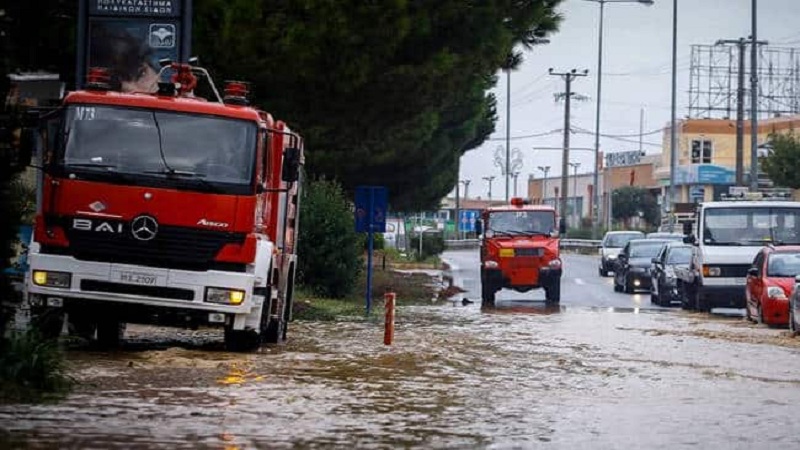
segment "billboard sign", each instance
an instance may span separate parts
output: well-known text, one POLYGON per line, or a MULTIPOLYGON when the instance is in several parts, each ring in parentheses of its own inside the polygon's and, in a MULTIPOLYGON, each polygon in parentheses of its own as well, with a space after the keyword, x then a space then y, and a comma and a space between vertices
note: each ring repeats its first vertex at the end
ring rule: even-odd
POLYGON ((101 67, 109 70, 111 89, 125 92, 154 92, 157 88, 159 65, 158 61, 165 58, 175 61, 186 61, 190 57, 192 0, 80 0, 79 11, 76 83, 78 88, 83 87, 88 67, 101 67))
POLYGON ((605 155, 606 162, 605 167, 617 167, 635 165, 640 164, 643 153, 639 151, 627 151, 623 152, 609 153, 605 155))

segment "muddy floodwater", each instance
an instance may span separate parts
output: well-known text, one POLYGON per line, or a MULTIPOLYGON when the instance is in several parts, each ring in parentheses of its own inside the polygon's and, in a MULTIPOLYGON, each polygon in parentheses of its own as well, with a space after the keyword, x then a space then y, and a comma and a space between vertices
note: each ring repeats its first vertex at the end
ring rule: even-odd
POLYGON ((545 307, 542 303, 511 302, 486 311, 475 305, 445 304, 399 308, 395 346, 383 346, 382 322, 292 323, 289 343, 254 354, 233 354, 220 350, 221 336, 213 332, 189 332, 133 327, 125 350, 111 354, 72 349, 68 354, 72 373, 79 383, 75 391, 56 405, 0 405, 0 448, 230 448, 570 448, 723 449, 800 448, 800 429, 797 418, 800 396, 800 344, 786 332, 747 324, 742 319, 640 309, 545 307))

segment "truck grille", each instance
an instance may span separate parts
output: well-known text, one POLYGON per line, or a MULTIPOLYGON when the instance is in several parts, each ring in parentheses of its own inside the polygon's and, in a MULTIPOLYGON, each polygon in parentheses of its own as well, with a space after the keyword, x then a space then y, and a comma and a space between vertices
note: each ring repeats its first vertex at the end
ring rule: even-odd
POLYGON ((743 278, 747 276, 747 272, 751 265, 747 264, 707 264, 711 267, 719 267, 721 272, 721 277, 734 278, 743 278))
POLYGON ((542 256, 544 252, 544 248, 515 248, 515 256, 520 257, 535 257, 542 256))
POLYGON ((69 255, 81 260, 107 262, 200 271, 212 270, 217 264, 213 259, 225 244, 229 243, 242 244, 245 238, 245 233, 235 233, 160 225, 157 234, 151 241, 139 241, 130 234, 130 224, 126 222, 113 222, 113 229, 118 231, 117 225, 122 224, 121 231, 114 233, 99 231, 91 231, 77 230, 70 227, 72 218, 67 217, 59 221, 65 232, 70 246, 66 248, 42 248, 43 252, 69 255))
POLYGON ((148 297, 165 298, 190 301, 194 299, 194 294, 193 290, 169 287, 131 285, 119 283, 91 280, 83 280, 80 285, 81 290, 85 291, 115 293, 137 295, 148 297))

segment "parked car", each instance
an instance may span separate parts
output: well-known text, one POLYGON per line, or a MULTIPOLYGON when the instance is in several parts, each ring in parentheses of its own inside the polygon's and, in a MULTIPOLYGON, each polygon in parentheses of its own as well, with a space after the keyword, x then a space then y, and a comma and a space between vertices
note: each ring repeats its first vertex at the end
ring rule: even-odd
POLYGON ((647 234, 646 237, 648 239, 657 239, 673 241, 683 242, 684 235, 679 233, 661 232, 653 232, 647 234))
POLYGON ((692 246, 681 242, 669 242, 663 246, 657 256, 652 260, 651 277, 651 302, 660 306, 668 306, 675 301, 680 301, 680 295, 677 285, 677 278, 675 272, 677 268, 684 267, 688 268, 691 262, 692 254, 692 246))
POLYGON ((600 254, 599 275, 603 277, 609 276, 610 272, 614 270, 614 266, 618 255, 621 250, 630 240, 644 238, 644 233, 637 231, 611 231, 606 233, 600 245, 599 254, 600 254))
POLYGON ((793 292, 789 299, 789 313, 788 326, 792 336, 797 336, 800 331, 800 297, 800 289, 798 289, 800 282, 800 275, 795 277, 795 284, 793 292))
POLYGON ((789 321, 789 299, 794 289, 795 277, 800 274, 800 246, 770 246, 762 248, 755 257, 752 266, 747 272, 746 289, 746 316, 748 320, 775 326, 787 325, 789 321))
POLYGON ((657 256, 661 249, 668 241, 652 239, 635 239, 628 242, 618 256, 616 262, 614 269, 614 291, 621 292, 632 293, 637 290, 642 289, 650 289, 651 280, 650 273, 653 258, 657 256))

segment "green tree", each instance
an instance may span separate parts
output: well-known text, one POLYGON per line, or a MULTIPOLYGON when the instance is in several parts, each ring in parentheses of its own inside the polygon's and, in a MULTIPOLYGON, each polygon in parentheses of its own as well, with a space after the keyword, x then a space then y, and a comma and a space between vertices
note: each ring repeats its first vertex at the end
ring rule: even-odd
POLYGON ((624 221, 626 224, 632 217, 640 217, 648 223, 652 225, 658 223, 660 214, 656 198, 645 188, 630 186, 626 186, 612 191, 612 212, 614 220, 624 221))
POLYGON ((556 29, 561 17, 555 11, 561 0, 498 1, 473 3, 460 0, 394 0, 382 2, 307 0, 278 0, 266 3, 243 0, 200 0, 196 6, 195 48, 210 62, 219 78, 245 78, 254 81, 255 101, 302 132, 309 149, 307 169, 312 173, 341 181, 349 193, 358 184, 381 184, 389 187, 393 209, 404 211, 433 207, 456 183, 459 156, 481 144, 495 128, 495 99, 485 93, 496 83, 495 74, 500 67, 516 67, 521 59, 514 46, 531 47, 556 29))
POLYGON ((800 140, 792 133, 790 134, 774 134, 769 138, 773 148, 768 157, 762 159, 761 163, 764 171, 776 186, 787 187, 794 189, 800 189, 800 173, 797 169, 800 165, 800 140))
POLYGON ((343 190, 337 183, 325 179, 311 182, 305 187, 301 201, 300 239, 298 241, 298 264, 297 281, 320 295, 333 298, 342 298, 351 293, 362 268, 363 238, 355 232, 355 222, 351 206, 345 197, 343 190))

